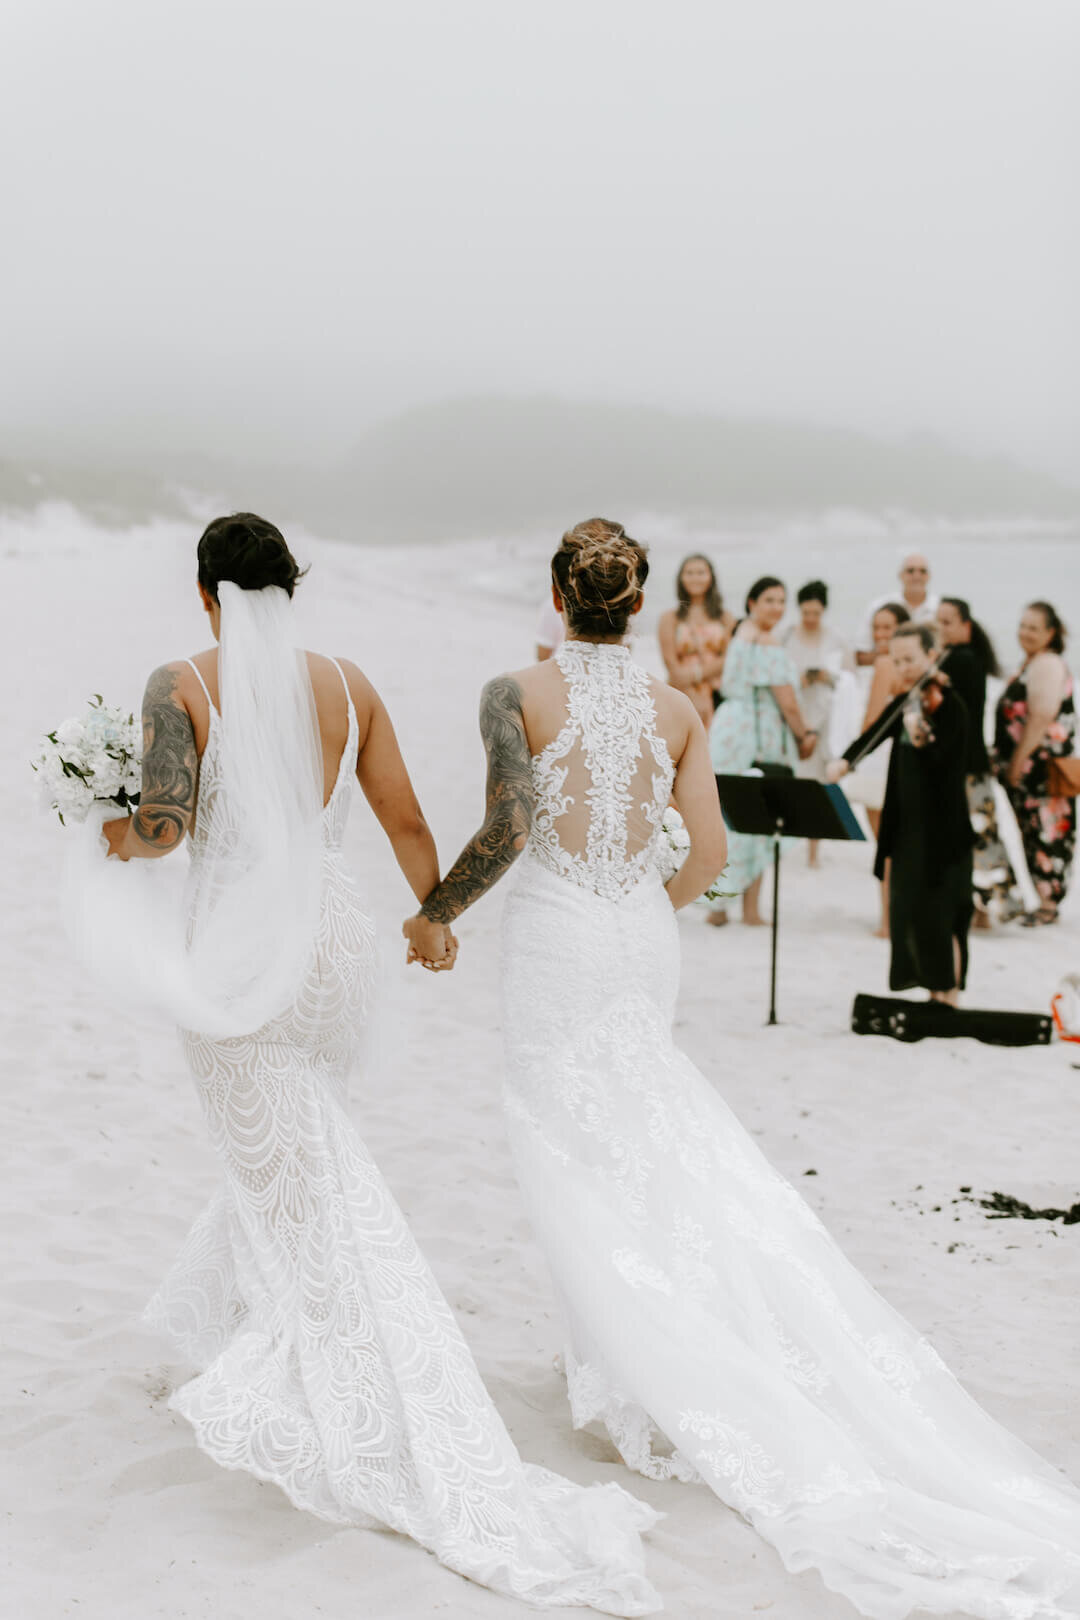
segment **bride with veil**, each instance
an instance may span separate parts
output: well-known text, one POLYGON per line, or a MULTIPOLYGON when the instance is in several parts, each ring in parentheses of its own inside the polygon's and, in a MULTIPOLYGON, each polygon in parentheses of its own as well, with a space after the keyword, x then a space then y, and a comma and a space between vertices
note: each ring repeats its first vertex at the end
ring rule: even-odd
POLYGON ((553 560, 554 597, 568 634, 551 661, 488 683, 480 707, 488 759, 488 807, 484 824, 405 931, 420 950, 428 921, 450 925, 517 862, 503 921, 505 1112, 520 1184, 563 1308, 570 1407, 575 1425, 600 1420, 627 1464, 652 1479, 701 1480, 773 1545, 791 1571, 811 1570, 873 1620, 898 1620, 915 1610, 996 1620, 1057 1620, 1080 1613, 1080 1491, 984 1413, 955 1380, 930 1344, 878 1295, 845 1258, 812 1210, 768 1163, 717 1093, 672 1042, 680 957, 675 912, 705 890, 724 862, 724 837, 704 732, 690 701, 637 667, 623 641, 630 616, 640 609, 648 565, 644 549, 616 524, 594 518, 567 533, 553 560), (672 795, 692 838, 686 863, 666 885, 660 869, 661 819, 672 795))
MULTIPOLYGON (((138 813, 103 825, 111 860, 101 859, 99 826, 90 827, 75 883, 81 952, 129 996, 176 1019, 223 1176, 222 1189, 199 1218, 147 1313, 200 1372, 171 1397, 211 1458, 281 1486, 295 1505, 341 1525, 389 1528, 412 1537, 465 1577, 542 1607, 576 1605, 633 1617, 660 1606, 644 1574, 640 1535, 657 1516, 616 1484, 584 1488, 520 1459, 482 1384, 465 1342, 387 1186, 347 1116, 347 1086, 375 977, 373 928, 340 848, 354 780, 359 780, 419 901, 438 883, 437 856, 381 700, 356 666, 296 649, 291 600, 300 572, 279 530, 249 513, 213 521, 198 543, 199 590, 219 647, 156 670, 145 689, 143 787, 138 813), (189 841, 192 861, 182 892, 167 881, 165 856, 189 841)), ((412 955, 435 970, 452 965, 457 943, 442 923, 416 926, 412 955)))

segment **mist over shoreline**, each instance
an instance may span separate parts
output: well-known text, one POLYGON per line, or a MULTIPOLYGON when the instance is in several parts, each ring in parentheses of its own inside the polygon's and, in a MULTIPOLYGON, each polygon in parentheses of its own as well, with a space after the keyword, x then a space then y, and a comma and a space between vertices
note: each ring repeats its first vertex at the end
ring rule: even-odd
POLYGON ((972 455, 929 433, 891 438, 802 422, 662 410, 655 407, 487 395, 447 400, 407 409, 362 433, 349 455, 324 463, 252 463, 173 451, 128 458, 29 456, 0 459, 0 510, 17 514, 57 500, 104 524, 124 527, 159 517, 197 517, 216 509, 254 509, 329 537, 360 542, 452 540, 493 533, 518 534, 559 527, 586 513, 656 513, 690 526, 765 516, 772 520, 842 509, 926 519, 1065 522, 1080 520, 1080 491, 1003 455, 972 455))

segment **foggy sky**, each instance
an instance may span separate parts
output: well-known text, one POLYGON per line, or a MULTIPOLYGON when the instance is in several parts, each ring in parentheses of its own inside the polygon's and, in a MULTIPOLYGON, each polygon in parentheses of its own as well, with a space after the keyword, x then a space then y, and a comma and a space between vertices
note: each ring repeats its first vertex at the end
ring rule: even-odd
POLYGON ((6 0, 0 10, 0 203, 4 232, 0 309, 0 452, 198 450, 302 458, 343 453, 370 422, 414 402, 475 392, 540 393, 802 419, 889 432, 929 429, 967 448, 1002 450, 1076 481, 1080 427, 1080 357, 1074 299, 1080 280, 1080 9, 1073 0, 489 0, 209 0, 6 0))

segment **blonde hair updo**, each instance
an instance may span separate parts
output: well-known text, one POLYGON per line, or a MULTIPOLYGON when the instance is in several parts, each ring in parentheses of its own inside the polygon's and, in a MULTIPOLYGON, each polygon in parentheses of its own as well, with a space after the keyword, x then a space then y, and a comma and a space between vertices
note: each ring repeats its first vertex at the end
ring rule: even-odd
POLYGON ((570 631, 585 636, 624 636, 630 617, 650 571, 645 546, 627 535, 621 524, 598 517, 580 523, 565 533, 552 561, 552 577, 563 603, 570 631))

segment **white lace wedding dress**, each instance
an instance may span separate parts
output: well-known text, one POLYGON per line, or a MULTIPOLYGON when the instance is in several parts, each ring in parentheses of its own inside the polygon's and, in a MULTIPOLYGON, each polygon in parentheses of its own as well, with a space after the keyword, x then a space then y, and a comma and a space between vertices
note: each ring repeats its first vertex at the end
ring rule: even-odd
MULTIPOLYGON (((357 746, 357 721, 350 698, 348 739, 335 789, 324 811, 324 893, 315 955, 296 1003, 248 1038, 211 1039, 189 1032, 184 1043, 225 1179, 147 1311, 148 1321, 168 1332, 201 1374, 175 1392, 171 1404, 193 1424, 199 1444, 218 1462, 279 1485, 296 1505, 344 1526, 384 1526, 411 1536, 463 1576, 541 1606, 581 1605, 628 1617, 652 1613, 660 1603, 644 1575, 640 1535, 658 1516, 616 1485, 582 1487, 521 1461, 483 1385, 459 1330, 386 1184, 346 1115, 346 1086, 373 977, 374 933, 341 853, 357 746)), ((222 725, 211 703, 210 736, 201 762, 193 863, 216 828, 222 725)))
POLYGON ((866 1615, 895 1620, 915 1610, 1006 1620, 1040 1620, 1080 1611, 1080 1491, 987 1416, 956 1382, 932 1347, 863 1280, 794 1189, 773 1170, 709 1083, 673 1045, 671 1030, 680 967, 676 921, 656 865, 658 828, 674 777, 644 673, 623 647, 570 642, 555 654, 567 686, 567 721, 561 734, 534 762, 536 821, 504 914, 506 1112, 520 1182, 565 1311, 567 1376, 574 1423, 602 1420, 627 1464, 652 1478, 701 1479, 773 1544, 792 1572, 811 1568, 866 1615))

